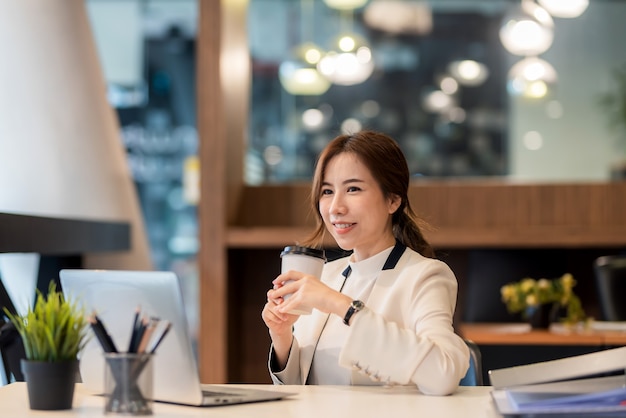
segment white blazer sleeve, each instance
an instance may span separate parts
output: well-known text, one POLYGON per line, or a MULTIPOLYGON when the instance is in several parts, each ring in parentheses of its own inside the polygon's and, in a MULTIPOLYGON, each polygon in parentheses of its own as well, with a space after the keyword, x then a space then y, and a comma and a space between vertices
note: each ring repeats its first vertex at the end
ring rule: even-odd
POLYGON ((271 345, 268 363, 268 368, 270 372, 270 376, 274 384, 279 385, 283 384, 294 385, 299 385, 303 384, 300 369, 300 348, 297 339, 294 337, 286 366, 283 370, 277 370, 277 369, 274 359, 275 357, 273 345, 271 345))
POLYGON ((457 284, 456 279, 447 265, 436 260, 423 259, 404 267, 398 276, 388 280, 391 286, 386 289, 385 296, 355 315, 348 332, 347 340, 340 354, 339 363, 342 367, 355 368, 375 380, 399 384, 415 384, 422 393, 433 395, 445 395, 453 393, 469 367, 469 351, 464 341, 453 332, 452 321, 456 300, 457 284))

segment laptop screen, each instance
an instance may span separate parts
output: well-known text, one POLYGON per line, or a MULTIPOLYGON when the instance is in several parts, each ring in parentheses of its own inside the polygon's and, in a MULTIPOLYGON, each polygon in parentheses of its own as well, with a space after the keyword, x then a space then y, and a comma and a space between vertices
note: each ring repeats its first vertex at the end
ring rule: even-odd
MULTIPOLYGON (((67 269, 60 272, 61 286, 65 295, 68 300, 76 300, 85 310, 87 314, 95 312, 103 323, 119 351, 127 351, 137 308, 147 317, 155 317, 172 322, 172 327, 154 355, 154 394, 155 400, 179 403, 199 404, 203 401, 195 355, 190 340, 182 295, 177 277, 173 272, 67 269)), ((96 337, 92 336, 80 356, 80 369, 82 381, 86 388, 97 393, 102 393, 104 388, 104 365, 103 350, 96 337)))

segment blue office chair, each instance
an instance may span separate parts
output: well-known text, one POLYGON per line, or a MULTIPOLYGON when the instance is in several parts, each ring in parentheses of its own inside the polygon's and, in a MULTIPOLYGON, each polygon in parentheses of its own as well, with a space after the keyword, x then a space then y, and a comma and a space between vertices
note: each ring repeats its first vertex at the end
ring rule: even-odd
POLYGON ((464 340, 468 347, 470 351, 470 363, 469 368, 465 376, 461 380, 459 384, 461 386, 483 386, 482 361, 480 349, 478 345, 472 341, 466 339, 464 340))

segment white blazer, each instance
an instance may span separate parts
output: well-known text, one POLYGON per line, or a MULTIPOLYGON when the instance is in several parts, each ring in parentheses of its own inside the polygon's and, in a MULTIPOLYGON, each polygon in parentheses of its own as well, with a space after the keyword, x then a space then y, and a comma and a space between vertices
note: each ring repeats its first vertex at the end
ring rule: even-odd
MULTIPOLYGON (((390 384, 415 384, 422 393, 436 395, 446 395, 454 392, 469 366, 469 351, 464 341, 454 332, 452 324, 457 294, 457 282, 453 273, 447 265, 439 260, 427 258, 398 243, 390 255, 375 283, 369 298, 365 302, 366 308, 354 315, 350 327, 346 326, 347 338, 339 356, 339 366, 352 369, 352 385, 390 384)), ((317 343, 329 315, 314 309, 311 315, 300 317, 294 325, 294 338, 286 368, 280 372, 273 367, 273 347, 270 351, 270 373, 274 384, 305 384, 308 376, 317 343)), ((326 264, 320 280, 339 292, 345 278, 341 273, 350 265, 347 257, 326 264)))

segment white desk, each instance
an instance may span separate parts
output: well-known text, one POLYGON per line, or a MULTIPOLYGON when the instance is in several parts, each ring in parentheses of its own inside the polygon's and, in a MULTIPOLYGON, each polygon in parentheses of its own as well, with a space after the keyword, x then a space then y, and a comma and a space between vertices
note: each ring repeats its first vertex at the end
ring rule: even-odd
MULTIPOLYGON (((375 418, 420 416, 429 418, 472 417, 499 417, 492 404, 490 395, 491 387, 461 387, 453 396, 441 397, 426 396, 419 393, 416 389, 404 387, 390 388, 361 386, 357 387, 339 386, 288 386, 240 385, 298 393, 296 395, 282 400, 258 403, 204 408, 179 406, 160 403, 154 403, 154 418, 202 417, 303 418, 370 417, 375 418)), ((72 417, 104 417, 103 408, 103 398, 87 395, 78 383, 75 394, 73 410, 63 411, 34 411, 29 409, 27 393, 25 384, 20 382, 11 384, 0 388, 0 417, 55 417, 59 418, 72 417)))

